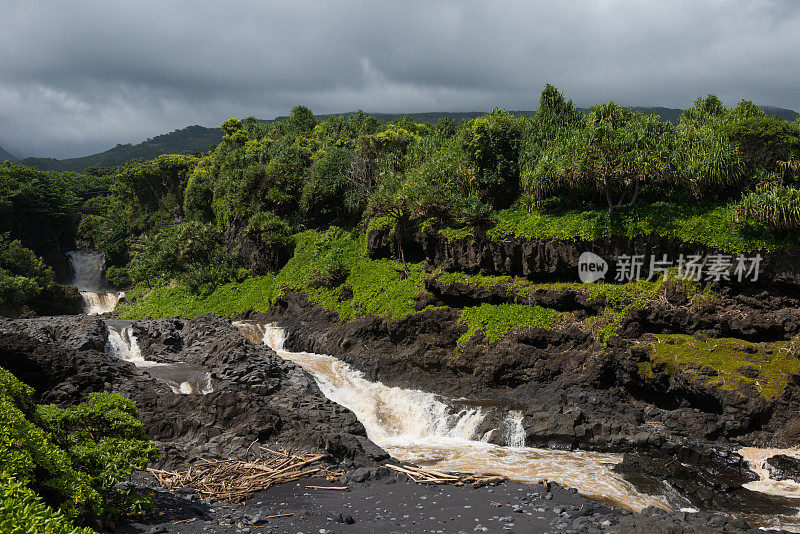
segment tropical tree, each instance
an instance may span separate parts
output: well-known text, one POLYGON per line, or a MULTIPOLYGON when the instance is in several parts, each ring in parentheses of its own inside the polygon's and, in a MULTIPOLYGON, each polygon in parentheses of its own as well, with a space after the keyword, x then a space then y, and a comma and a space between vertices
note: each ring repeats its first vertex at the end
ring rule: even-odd
POLYGON ((529 179, 529 187, 540 200, 554 193, 571 193, 594 202, 598 201, 597 193, 601 194, 609 208, 613 209, 636 203, 643 187, 651 184, 664 183, 674 180, 671 157, 674 144, 674 127, 669 123, 662 122, 657 116, 622 108, 613 102, 592 108, 584 128, 573 130, 545 147, 529 179))
MULTIPOLYGON (((675 165, 682 184, 697 197, 707 197, 717 194, 724 195, 738 190, 742 176, 742 168, 738 149, 725 128, 726 111, 720 100, 713 94, 703 98, 699 98, 692 107, 683 112, 676 130, 676 140, 675 165)), ((744 104, 739 111, 748 114, 753 110, 744 104)))
POLYGON ((507 111, 496 108, 488 114, 468 122, 461 132, 461 147, 477 171, 477 191, 482 200, 498 209, 510 206, 519 195, 519 158, 522 141, 524 122, 507 111))

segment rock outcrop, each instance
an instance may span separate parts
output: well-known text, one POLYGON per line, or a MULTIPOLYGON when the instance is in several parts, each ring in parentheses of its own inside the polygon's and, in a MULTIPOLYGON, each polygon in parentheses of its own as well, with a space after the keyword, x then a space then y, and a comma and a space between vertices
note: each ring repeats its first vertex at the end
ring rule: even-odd
POLYGON ((146 358, 157 359, 156 354, 164 354, 162 361, 182 361, 207 366, 218 388, 210 394, 176 394, 161 380, 156 372, 110 356, 100 350, 105 343, 105 326, 101 320, 85 317, 6 321, 0 324, 0 364, 37 390, 37 401, 65 406, 81 402, 90 391, 109 391, 135 400, 142 420, 151 437, 163 445, 162 464, 176 465, 207 457, 241 456, 255 442, 297 450, 325 452, 334 460, 351 460, 356 465, 372 466, 389 456, 367 439, 365 430, 353 413, 326 399, 310 376, 297 366, 280 358, 270 348, 250 343, 225 320, 214 316, 204 316, 188 322, 164 320, 136 324, 135 328, 148 335, 143 350, 146 358), (169 350, 163 341, 174 339, 177 344, 169 350))

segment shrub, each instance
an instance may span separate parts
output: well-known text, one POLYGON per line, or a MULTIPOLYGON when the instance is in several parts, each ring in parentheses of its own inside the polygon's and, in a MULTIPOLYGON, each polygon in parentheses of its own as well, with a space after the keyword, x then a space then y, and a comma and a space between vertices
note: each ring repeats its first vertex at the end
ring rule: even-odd
POLYGON ((756 190, 745 195, 739 203, 736 210, 737 218, 741 221, 761 223, 772 229, 783 230, 792 230, 800 228, 800 190, 780 184, 762 184, 756 190))
POLYGON ((761 169, 772 172, 779 170, 779 162, 800 158, 800 126, 789 122, 779 117, 771 116, 762 113, 761 115, 747 117, 728 124, 726 130, 731 139, 737 144, 743 167, 749 175, 761 169))
POLYGON ((528 193, 541 198, 544 192, 539 192, 535 171, 537 164, 543 153, 551 144, 564 142, 565 138, 570 137, 575 130, 584 126, 585 116, 575 108, 571 100, 566 100, 561 92, 551 85, 546 84, 540 96, 538 108, 533 118, 527 125, 520 157, 521 172, 520 177, 521 187, 528 193))
POLYGON ((87 403, 67 409, 37 405, 32 402, 33 390, 4 369, 0 368, 0 531, 10 532, 89 534, 92 530, 75 527, 75 522, 86 524, 118 519, 123 515, 139 511, 148 504, 143 498, 114 486, 137 468, 142 468, 158 458, 158 446, 148 439, 132 402, 121 397, 107 393, 90 393, 87 403))
POLYGON ((507 208, 515 201, 519 193, 519 157, 523 132, 523 121, 506 111, 496 108, 488 114, 468 122, 462 131, 461 140, 461 147, 477 170, 476 191, 482 200, 497 209, 507 208))
POLYGON ((131 281, 138 283, 144 283, 152 286, 166 284, 174 280, 184 283, 196 291, 206 291, 235 278, 237 267, 236 261, 224 243, 222 233, 211 225, 193 221, 188 221, 164 227, 156 233, 144 237, 136 248, 128 271, 131 281))
POLYGON ((542 152, 534 168, 526 178, 527 188, 541 201, 553 194, 564 194, 586 199, 595 204, 604 202, 612 209, 635 204, 642 190, 652 185, 675 180, 671 158, 674 145, 675 133, 671 124, 662 122, 657 116, 622 108, 612 102, 594 108, 588 117, 584 128, 571 130, 552 140, 542 152))
POLYGON ((184 195, 183 205, 184 213, 187 218, 195 219, 204 222, 210 222, 214 220, 214 215, 212 207, 213 197, 213 187, 210 170, 206 164, 201 163, 197 165, 188 180, 184 195))
POLYGON ((695 197, 706 198, 717 195, 726 196, 740 191, 743 171, 736 144, 725 129, 726 121, 725 108, 715 95, 709 95, 704 98, 699 98, 691 108, 685 110, 676 129, 677 141, 675 156, 676 170, 681 184, 690 190, 695 197))
POLYGON ((327 149, 321 149, 315 154, 315 158, 304 181, 299 203, 300 207, 309 223, 315 227, 325 227, 337 221, 345 223, 360 219, 360 213, 353 213, 349 208, 358 207, 359 202, 354 200, 355 194, 352 190, 352 182, 345 176, 351 164, 352 151, 344 148, 334 146, 327 149))
POLYGON ((289 227, 286 222, 273 213, 267 212, 259 212, 252 215, 249 220, 246 229, 247 233, 258 237, 260 242, 267 248, 284 248, 292 244, 292 239, 289 227))
POLYGON ((17 240, 9 243, 0 236, 0 314, 15 316, 34 313, 39 307, 41 296, 55 288, 55 277, 52 269, 39 257, 32 251, 22 246, 21 242, 17 240))

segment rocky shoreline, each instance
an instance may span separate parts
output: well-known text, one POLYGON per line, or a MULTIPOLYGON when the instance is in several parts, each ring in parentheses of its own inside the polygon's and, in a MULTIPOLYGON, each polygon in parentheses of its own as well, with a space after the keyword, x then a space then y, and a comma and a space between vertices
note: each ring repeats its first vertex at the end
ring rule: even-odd
MULTIPOLYGON (((664 490, 664 481, 688 500, 685 506, 733 512, 753 510, 789 513, 796 502, 741 487, 757 478, 736 450, 742 446, 785 447, 797 444, 796 418, 798 386, 793 376, 781 396, 769 401, 753 389, 722 390, 697 379, 696 369, 677 374, 654 366, 652 379, 642 380, 636 362, 644 360, 650 333, 642 333, 643 327, 660 326, 640 317, 665 316, 664 310, 645 310, 627 317, 622 329, 625 334, 610 339, 606 351, 599 355, 591 336, 576 327, 546 330, 535 328, 512 334, 489 346, 477 335, 457 358, 453 357, 455 344, 465 327, 457 322, 456 309, 433 309, 396 321, 367 316, 342 325, 332 313, 308 303, 303 295, 289 295, 283 303, 267 314, 248 314, 252 320, 277 323, 289 330, 286 346, 291 350, 331 354, 363 372, 368 379, 392 386, 417 388, 453 398, 483 399, 522 409, 526 446, 624 452, 626 458, 616 469, 624 473, 643 491, 664 490)), ((735 298, 721 298, 705 311, 687 310, 686 315, 717 317, 737 303, 735 298)), ((795 311, 787 307, 770 314, 753 312, 751 322, 742 321, 741 330, 752 329, 753 324, 783 315, 794 317, 795 311)), ((786 337, 794 334, 798 325, 789 320, 777 323, 786 337)), ((703 332, 705 323, 685 321, 685 332, 703 332)), ((657 303, 662 308, 681 306, 668 301, 657 303)))
MULTIPOLYGON (((136 482, 156 495, 157 506, 174 510, 177 498, 194 516, 151 516, 142 524, 120 525, 120 532, 246 532, 340 532, 374 532, 383 520, 387 532, 472 532, 479 524, 491 531, 741 532, 750 528, 743 519, 714 512, 791 513, 793 503, 742 488, 755 477, 734 449, 740 443, 765 443, 767 429, 715 440, 691 438, 696 429, 732 428, 737 415, 749 416, 749 405, 703 418, 694 408, 673 410, 679 422, 694 417, 700 426, 674 433, 666 423, 651 423, 651 418, 669 415, 667 410, 646 403, 621 385, 604 383, 610 366, 616 365, 619 351, 611 350, 602 372, 568 376, 570 359, 552 348, 568 346, 579 354, 584 343, 576 332, 526 332, 509 336, 489 358, 481 346, 469 347, 458 360, 443 352, 462 333, 449 310, 432 310, 395 322, 367 316, 344 325, 299 295, 293 295, 270 313, 247 318, 278 323, 289 328, 289 348, 329 353, 362 370, 369 378, 457 397, 485 399, 523 409, 527 446, 625 451, 619 470, 645 492, 666 479, 700 514, 646 509, 640 515, 596 502, 554 485, 548 499, 540 487, 508 482, 493 488, 494 498, 472 488, 430 488, 410 483, 405 476, 390 476, 380 466, 390 457, 367 438, 365 429, 352 412, 326 399, 308 373, 263 345, 251 343, 224 318, 208 315, 189 320, 174 318, 123 323, 84 316, 0 321, 0 364, 36 388, 37 402, 73 405, 91 391, 110 391, 134 399, 150 436, 162 445, 161 467, 183 466, 202 457, 241 457, 254 442, 298 451, 320 452, 346 473, 347 493, 325 492, 324 504, 301 483, 268 490, 239 507, 199 502, 190 492, 167 493, 140 477, 136 482), (135 333, 142 356, 149 361, 172 366, 178 362, 200 366, 213 375, 214 392, 206 394, 175 395, 154 368, 144 367, 107 355, 108 329, 125 325, 135 333), (415 520, 399 512, 409 500, 432 496, 447 492, 447 503, 415 520), (268 515, 277 508, 294 514, 258 526, 246 524, 245 516, 268 515), (335 523, 347 508, 364 514, 354 526, 335 523), (383 501, 384 514, 358 508, 369 498, 383 501), (550 362, 532 359, 532 350, 557 356, 550 362), (510 508, 510 512, 491 511, 493 501, 510 508), (525 380, 508 378, 517 372, 530 373, 525 380), (526 510, 517 516, 513 506, 526 510)), ((791 461, 781 462, 783 477, 797 476, 791 461)))
POLYGON ((270 533, 274 534, 401 533, 446 533, 503 532, 514 533, 549 532, 650 534, 655 533, 734 533, 759 532, 742 519, 711 513, 666 512, 656 508, 645 509, 639 514, 590 500, 571 490, 552 483, 531 485, 510 482, 481 488, 446 486, 426 486, 415 484, 400 473, 396 476, 383 473, 360 482, 348 480, 346 491, 316 489, 308 486, 332 486, 327 481, 314 479, 273 487, 240 505, 229 505, 218 502, 199 502, 192 492, 169 494, 152 487, 147 481, 139 481, 139 488, 154 495, 156 511, 144 521, 121 525, 117 531, 121 534, 201 533, 238 534, 270 533))
POLYGON ((204 457, 240 457, 254 441, 329 455, 332 461, 352 460, 361 465, 373 465, 389 456, 367 439, 365 430, 353 414, 325 398, 309 375, 299 367, 282 359, 267 347, 251 344, 227 321, 219 317, 206 316, 190 321, 177 320, 141 323, 136 326, 146 341, 144 351, 153 362, 179 361, 201 365, 216 374, 216 388, 211 394, 175 395, 164 381, 156 378, 159 367, 139 367, 104 353, 108 333, 103 320, 84 316, 0 321, 0 365, 36 389, 37 401, 65 406, 78 403, 91 391, 110 391, 136 401, 140 416, 151 437, 162 445, 161 466, 174 466, 204 457))

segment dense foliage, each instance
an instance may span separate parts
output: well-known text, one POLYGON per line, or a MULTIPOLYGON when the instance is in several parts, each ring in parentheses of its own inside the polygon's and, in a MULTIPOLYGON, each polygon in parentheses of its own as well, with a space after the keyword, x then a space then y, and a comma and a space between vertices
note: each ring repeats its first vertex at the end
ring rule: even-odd
POLYGON ((58 248, 59 239, 74 232, 80 217, 76 209, 79 201, 77 196, 70 186, 83 190, 87 187, 76 175, 42 172, 23 165, 6 162, 0 164, 0 234, 8 234, 11 239, 18 239, 26 246, 33 249, 41 254, 53 248, 58 248))
POLYGON ((115 486, 133 471, 158 458, 158 446, 148 439, 131 401, 108 393, 90 393, 86 403, 66 409, 50 405, 37 405, 32 400, 33 390, 4 369, 0 367, 0 529, 4 532, 91 534, 91 529, 77 527, 76 523, 102 525, 104 521, 117 519, 123 515, 137 512, 149 505, 145 498, 115 486))
POLYGON ((320 120, 302 105, 276 122, 230 119, 221 124, 222 141, 210 151, 195 156, 165 155, 149 161, 135 160, 105 172, 90 169, 82 174, 40 172, 7 163, 0 177, 9 184, 0 195, 0 211, 10 214, 1 230, 38 252, 35 236, 75 233, 80 244, 105 250, 110 267, 107 274, 111 284, 156 287, 177 283, 202 296, 210 295, 217 286, 279 271, 293 255, 297 233, 336 226, 347 231, 388 226, 397 259, 403 263, 402 276, 411 276, 406 250, 416 230, 430 226, 453 238, 481 232, 499 240, 513 234, 570 239, 655 233, 735 251, 777 248, 793 244, 800 221, 795 204, 800 173, 800 123, 768 115, 747 100, 728 110, 713 94, 699 99, 675 123, 609 102, 585 112, 580 110, 549 84, 542 91, 536 113, 522 116, 498 109, 458 122, 446 118, 436 123, 417 123, 408 116, 385 122, 362 112, 320 120))

